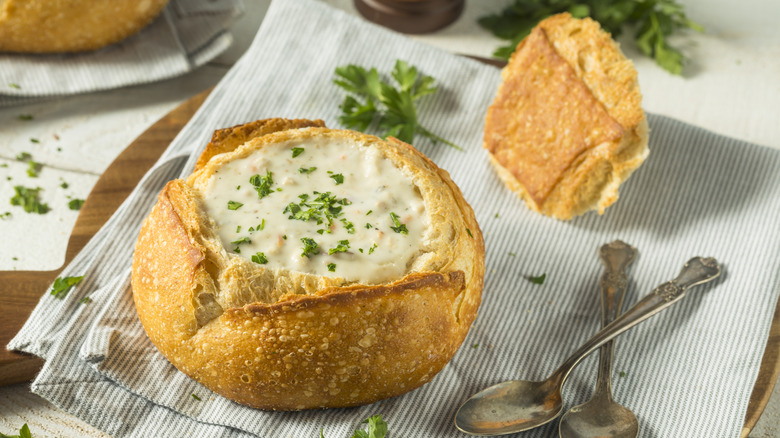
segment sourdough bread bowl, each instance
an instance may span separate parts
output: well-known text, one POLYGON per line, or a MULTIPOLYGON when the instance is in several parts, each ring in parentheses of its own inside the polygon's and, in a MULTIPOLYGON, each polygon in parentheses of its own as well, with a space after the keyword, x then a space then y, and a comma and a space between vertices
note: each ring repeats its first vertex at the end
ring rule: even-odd
POLYGON ((387 141, 352 131, 326 129, 321 121, 269 119, 216 132, 188 179, 168 182, 141 228, 133 259, 132 290, 139 317, 151 341, 175 367, 212 390, 241 404, 263 409, 282 410, 356 406, 405 393, 431 380, 454 355, 467 333, 480 304, 485 266, 483 238, 473 212, 447 173, 409 145, 392 138, 387 141))
POLYGON ((27 53, 50 53, 77 52, 95 50, 120 41, 136 33, 152 21, 162 10, 169 0, 0 0, 0 51, 27 53))

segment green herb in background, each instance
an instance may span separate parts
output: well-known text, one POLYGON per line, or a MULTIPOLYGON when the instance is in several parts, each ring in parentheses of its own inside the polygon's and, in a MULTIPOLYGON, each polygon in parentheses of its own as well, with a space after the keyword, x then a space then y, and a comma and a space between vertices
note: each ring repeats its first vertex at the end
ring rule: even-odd
POLYGON ((528 280, 534 284, 540 285, 544 284, 546 277, 546 273, 541 274, 543 275, 537 276, 526 276, 527 280, 528 280))
POLYGON ((85 201, 86 200, 80 199, 71 199, 68 203, 68 208, 72 210, 80 210, 80 209, 83 205, 85 201))
POLYGON ((339 121, 347 127, 365 132, 370 126, 374 126, 382 132, 383 137, 392 136, 411 144, 417 133, 435 142, 442 142, 461 151, 460 147, 428 130, 419 123, 415 102, 422 97, 437 91, 432 77, 421 74, 416 68, 401 60, 397 60, 391 76, 398 83, 398 88, 380 79, 378 71, 374 67, 369 70, 357 65, 336 67, 334 83, 348 92, 340 107, 342 111, 339 121))
POLYGON ((671 73, 679 75, 686 60, 682 53, 668 44, 667 38, 679 29, 687 28, 699 31, 704 31, 701 26, 687 18, 682 6, 673 0, 516 0, 499 14, 480 17, 478 23, 499 38, 509 40, 509 45, 501 47, 493 53, 496 58, 509 59, 518 44, 538 22, 552 15, 563 12, 568 12, 576 18, 590 17, 599 22, 604 30, 612 34, 613 38, 617 38, 627 24, 636 29, 635 36, 638 48, 646 55, 654 59, 658 65, 671 73))
POLYGON ((44 214, 51 210, 48 204, 42 203, 40 200, 39 194, 42 189, 40 187, 34 188, 29 188, 21 186, 14 186, 15 195, 10 200, 11 205, 24 207, 23 208, 25 212, 30 213, 44 214))
POLYGON ((10 83, 7 85, 11 88, 17 89, 21 89, 21 86, 15 83, 10 83))
MULTIPOLYGON (((368 430, 356 430, 350 438, 383 438, 387 437, 388 427, 387 423, 383 421, 381 415, 377 415, 368 418, 362 421, 361 424, 368 424, 368 430)), ((325 438, 323 431, 321 429, 320 438, 325 438)))
POLYGON ((76 277, 60 277, 56 278, 51 290, 50 293, 52 295, 56 298, 61 299, 65 298, 69 292, 74 286, 78 284, 83 280, 84 276, 80 276, 76 277))
POLYGON ((8 435, 1 433, 0 434, 0 438, 32 438, 32 437, 31 433, 27 424, 25 423, 20 429, 18 435, 8 435))

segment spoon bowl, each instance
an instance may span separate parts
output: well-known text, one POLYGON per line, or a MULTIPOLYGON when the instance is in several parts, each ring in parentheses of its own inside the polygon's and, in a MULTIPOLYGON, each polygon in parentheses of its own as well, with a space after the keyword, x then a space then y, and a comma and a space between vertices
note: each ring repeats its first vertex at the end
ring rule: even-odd
POLYGON ((461 431, 474 435, 504 435, 535 428, 551 421, 559 415, 563 407, 561 392, 555 383, 549 380, 543 381, 527 381, 516 380, 504 382, 486 389, 472 396, 458 411, 456 415, 455 424, 461 431), (468 429, 463 429, 461 425, 468 425, 468 429))
POLYGON ((561 419, 559 427, 560 437, 593 437, 606 436, 614 438, 635 438, 639 433, 638 420, 632 411, 610 399, 604 398, 595 398, 584 404, 571 408, 561 419))

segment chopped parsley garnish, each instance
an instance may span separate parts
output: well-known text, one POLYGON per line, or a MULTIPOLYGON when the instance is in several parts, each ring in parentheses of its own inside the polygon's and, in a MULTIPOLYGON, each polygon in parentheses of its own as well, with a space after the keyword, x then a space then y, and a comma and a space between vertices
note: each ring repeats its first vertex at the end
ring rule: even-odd
POLYGON ((364 252, 363 248, 360 248, 358 249, 360 253, 364 253, 364 252))
POLYGON ((337 246, 328 250, 328 254, 331 255, 335 253, 342 252, 347 252, 350 247, 349 245, 349 241, 347 240, 340 240, 337 246))
POLYGON ((342 217, 341 221, 347 231, 347 233, 351 234, 355 234, 354 224, 342 217))
POLYGON ((466 230, 469 236, 472 238, 474 237, 470 229, 468 228, 466 228, 466 230))
POLYGON ((7 212, 0 213, 0 219, 4 220, 12 215, 10 211, 5 211, 7 212))
POLYGON ((366 215, 370 215, 373 211, 374 210, 369 210, 366 214, 366 215))
POLYGON ((11 88, 17 89, 21 89, 20 85, 19 85, 15 83, 10 83, 7 85, 11 88))
POLYGON ((20 114, 18 117, 19 120, 26 121, 30 121, 34 119, 33 115, 29 114, 20 114))
POLYGON ((336 185, 339 185, 343 183, 344 179, 343 175, 341 174, 331 174, 330 177, 331 178, 334 180, 336 185))
POLYGON ((201 401, 201 398, 195 394, 193 393, 191 394, 192 398, 193 398, 198 401, 201 401))
POLYGON ((370 223, 366 223, 365 226, 366 229, 372 229, 373 227, 370 223))
MULTIPOLYGON (((327 231, 324 229, 319 229, 318 228, 317 233, 321 235, 325 233, 327 231)), ((330 233, 329 229, 327 232, 330 233)))
POLYGON ((373 244, 369 249, 368 254, 372 254, 377 247, 377 245, 378 244, 374 243, 373 244))
POLYGON ((74 286, 78 284, 83 280, 84 276, 72 277, 65 276, 67 277, 60 277, 56 278, 53 284, 50 294, 59 299, 65 298, 69 292, 74 286))
POLYGON ((515 257, 516 255, 517 254, 513 252, 509 252, 508 255, 512 257, 515 257))
POLYGON ((245 204, 235 201, 229 200, 227 204, 227 208, 230 210, 236 210, 245 204))
POLYGON ((495 218, 499 218, 499 213, 495 213, 495 218))
POLYGON ((39 139, 35 138, 30 138, 30 142, 33 143, 40 143, 39 139))
POLYGON ((18 161, 28 161, 33 159, 31 158, 33 158, 31 154, 27 152, 22 152, 18 154, 17 154, 15 158, 18 161))
POLYGON ((255 263, 262 264, 267 264, 268 260, 266 256, 265 256, 263 252, 257 252, 257 253, 251 256, 251 261, 255 263))
POLYGON ((24 211, 28 213, 44 214, 51 210, 48 204, 40 202, 39 194, 42 189, 40 187, 34 188, 29 188, 21 186, 14 186, 15 194, 10 201, 11 205, 19 206, 23 207, 24 211))
MULTIPOLYGON (((236 229, 236 233, 240 233, 242 227, 239 224, 236 229)), ((251 227, 249 231, 252 231, 251 227)))
POLYGON ((258 227, 259 230, 264 230, 265 224, 266 223, 265 219, 262 219, 262 220, 259 226, 258 227))
POLYGON ((254 187, 258 194, 258 197, 261 199, 269 195, 272 191, 271 187, 273 184, 273 179, 272 172, 267 171, 266 175, 262 177, 257 174, 252 176, 249 181, 254 187))
POLYGON ((90 297, 86 296, 87 297, 83 297, 79 302, 79 303, 84 304, 88 304, 92 302, 92 299, 90 297))
POLYGON ((238 245, 251 243, 251 240, 247 237, 243 237, 243 238, 232 241, 231 244, 235 244, 237 246, 234 248, 234 252, 239 253, 240 253, 240 249, 238 245))
POLYGON ((472 347, 472 348, 477 349, 479 346, 478 342, 477 344, 473 344, 472 347))
POLYGON ((314 192, 317 197, 309 202, 309 194, 303 194, 299 195, 300 203, 291 203, 286 206, 283 213, 290 213, 289 219, 293 219, 305 221, 313 220, 320 224, 326 221, 330 227, 334 218, 339 217, 342 213, 342 206, 351 204, 351 202, 345 198, 338 199, 329 192, 320 193, 314 192))
POLYGON ((316 167, 310 167, 308 168, 300 168, 298 169, 299 173, 304 174, 309 174, 316 170, 318 168, 316 167))
POLYGON ((36 162, 32 160, 28 160, 28 168, 26 171, 29 177, 36 178, 37 178, 39 173, 43 166, 41 163, 36 162))
POLYGON ((309 238, 300 238, 304 245, 303 251, 301 255, 302 257, 304 256, 308 258, 312 255, 320 254, 319 247, 317 243, 313 239, 309 238))
POLYGON ((408 234, 408 230, 406 226, 406 225, 401 223, 398 216, 393 212, 391 212, 390 215, 394 226, 389 227, 397 233, 406 234, 408 234))
POLYGON ((70 186, 69 185, 67 182, 63 181, 60 185, 61 188, 66 189, 70 186))
POLYGON ((292 150, 292 157, 294 158, 300 155, 304 152, 304 148, 298 147, 293 147, 292 150))
POLYGON ((546 278, 546 273, 541 274, 543 275, 537 276, 527 276, 526 279, 534 284, 540 285, 544 283, 546 278))
POLYGON ((86 200, 80 199, 71 199, 68 203, 68 208, 72 210, 80 210, 80 209, 83 205, 85 201, 86 200))
POLYGON ((330 263, 327 265, 328 271, 333 272, 335 272, 336 264, 334 263, 330 263))
POLYGON ((625 371, 621 371, 619 374, 620 377, 622 378, 626 377, 627 373, 625 371))
POLYGON ((285 240, 287 240, 287 235, 283 235, 282 238, 285 240))

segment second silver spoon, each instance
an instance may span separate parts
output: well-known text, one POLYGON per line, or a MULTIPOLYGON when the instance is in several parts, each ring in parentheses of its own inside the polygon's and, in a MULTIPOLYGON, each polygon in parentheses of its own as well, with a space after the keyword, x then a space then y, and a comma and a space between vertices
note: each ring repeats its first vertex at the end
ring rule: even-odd
MULTIPOLYGON (((574 407, 564 414, 559 423, 559 434, 561 438, 591 438, 595 437, 634 438, 638 435, 639 425, 635 413, 614 401, 611 390, 611 375, 615 341, 611 341, 601 346, 596 390, 590 400, 583 404, 574 407)), ((635 248, 619 240, 600 247, 599 255, 606 269, 601 279, 602 327, 607 326, 620 314, 628 282, 625 270, 633 262, 636 252, 635 248)))

